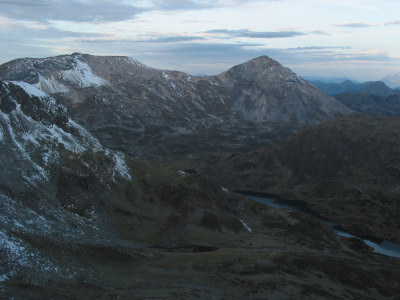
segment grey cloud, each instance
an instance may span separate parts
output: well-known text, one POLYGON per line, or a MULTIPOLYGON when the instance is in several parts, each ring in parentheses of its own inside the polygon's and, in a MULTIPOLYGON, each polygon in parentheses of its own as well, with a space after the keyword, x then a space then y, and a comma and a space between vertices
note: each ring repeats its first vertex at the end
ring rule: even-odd
POLYGON ((245 29, 237 30, 233 30, 218 29, 214 30, 210 30, 205 32, 208 33, 225 35, 232 38, 235 37, 261 38, 269 39, 276 38, 284 38, 301 36, 306 35, 306 33, 298 31, 272 31, 260 32, 252 31, 245 29))
POLYGON ((38 43, 38 41, 45 40, 49 43, 52 39, 56 43, 63 39, 68 38, 80 39, 99 38, 99 37, 104 38, 108 36, 104 34, 89 33, 61 30, 51 27, 35 28, 31 28, 23 26, 17 23, 8 25, 7 27, 0 27, 0 40, 4 42, 26 43, 38 43))
POLYGON ((46 48, 36 45, 26 45, 25 47, 18 43, 9 42, 1 40, 0 45, 1 48, 6 48, 10 50, 0 56, 0 64, 5 63, 12 60, 17 58, 30 57, 43 57, 55 55, 51 50, 51 48, 46 48))
POLYGON ((398 25, 400 25, 400 19, 397 20, 389 21, 381 23, 372 24, 364 23, 359 23, 355 22, 353 23, 337 24, 334 26, 338 27, 357 28, 363 28, 379 26, 398 25))
POLYGON ((135 15, 144 12, 142 8, 132 6, 121 1, 101 0, 89 0, 85 1, 73 0, 68 1, 46 0, 3 0, 1 3, 0 15, 11 19, 26 20, 44 22, 48 20, 61 20, 79 22, 103 22, 120 21, 130 19, 135 15))
MULTIPOLYGON (((201 0, 203 1, 197 0, 153 0, 149 2, 151 2, 153 6, 151 9, 164 10, 190 10, 203 9, 223 7, 229 7, 243 5, 243 0, 201 0)), ((271 2, 278 2, 284 0, 264 0, 271 2)), ((257 0, 246 0, 247 3, 251 2, 255 2, 257 0)))
POLYGON ((285 50, 296 50, 294 51, 303 50, 320 50, 337 49, 351 49, 351 47, 343 46, 339 47, 335 46, 334 47, 326 46, 310 46, 306 47, 302 47, 288 48, 285 50))
POLYGON ((71 0, 67 1, 53 0, 1 0, 0 16, 3 16, 12 19, 45 22, 49 20, 59 20, 77 22, 107 22, 122 21, 131 19, 136 15, 140 14, 147 11, 158 10, 191 10, 230 6, 244 4, 240 1, 222 1, 174 0, 148 0, 146 6, 138 4, 138 1, 128 0, 71 0))
POLYGON ((153 5, 152 9, 165 10, 179 10, 194 9, 205 8, 210 7, 210 4, 206 4, 208 3, 204 1, 203 2, 199 1, 173 0, 169 0, 167 1, 161 0, 155 0, 151 1, 153 5))
POLYGON ((399 20, 390 21, 383 23, 386 25, 400 25, 400 18, 399 20))
POLYGON ((1 63, 17 58, 29 56, 38 57, 49 56, 54 55, 56 49, 72 49, 76 50, 80 48, 71 48, 71 40, 80 39, 104 38, 108 35, 100 34, 75 32, 60 30, 49 27, 43 27, 42 29, 32 28, 28 28, 17 23, 12 23, 4 27, 0 26, 0 46, 2 50, 2 54, 0 58, 1 63))
POLYGON ((190 42, 203 40, 207 40, 205 38, 196 36, 160 36, 143 39, 116 39, 105 36, 101 36, 98 38, 94 38, 86 39, 88 38, 77 39, 73 42, 88 43, 167 43, 171 43, 190 42))
POLYGON ((310 34, 323 35, 331 35, 328 33, 323 31, 317 30, 313 30, 315 31, 311 31, 310 34))
POLYGON ((350 62, 357 64, 358 63, 363 63, 370 61, 370 62, 389 63, 400 62, 400 59, 391 57, 386 53, 362 53, 355 51, 351 51, 352 48, 350 47, 298 47, 300 48, 275 49, 279 51, 283 54, 292 53, 292 63, 304 61, 325 63, 328 62, 339 62, 348 64, 350 62), (335 51, 335 49, 340 50, 350 50, 350 51, 342 52, 335 51), (307 51, 307 48, 312 48, 317 51, 307 51))
POLYGON ((144 40, 139 41, 139 42, 166 43, 186 42, 190 41, 201 40, 205 40, 205 38, 204 37, 190 36, 167 36, 163 37, 160 37, 152 38, 144 40))
POLYGON ((346 23, 344 24, 338 24, 334 26, 338 27, 355 28, 360 28, 371 27, 375 25, 364 23, 346 23))

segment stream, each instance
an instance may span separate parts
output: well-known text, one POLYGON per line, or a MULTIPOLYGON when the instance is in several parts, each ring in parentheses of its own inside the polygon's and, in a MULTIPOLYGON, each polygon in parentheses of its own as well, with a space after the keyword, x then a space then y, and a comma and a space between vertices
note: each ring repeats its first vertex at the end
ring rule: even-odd
MULTIPOLYGON (((394 243, 390 241, 384 240, 380 243, 374 242, 368 239, 364 239, 344 231, 338 228, 338 224, 333 223, 328 221, 327 223, 336 231, 338 235, 345 237, 352 238, 356 238, 363 241, 367 245, 374 249, 374 252, 388 256, 396 257, 400 258, 400 245, 394 243)), ((247 194, 241 193, 246 195, 247 197, 260 203, 274 207, 281 208, 293 211, 305 213, 312 214, 312 213, 308 207, 302 203, 293 201, 283 200, 258 196, 251 196, 247 194)))

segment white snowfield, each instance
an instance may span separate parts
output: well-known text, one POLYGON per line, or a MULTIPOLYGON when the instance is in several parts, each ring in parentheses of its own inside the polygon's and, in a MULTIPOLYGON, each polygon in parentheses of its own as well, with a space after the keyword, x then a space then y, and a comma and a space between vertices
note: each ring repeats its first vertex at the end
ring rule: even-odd
MULTIPOLYGON (((45 76, 39 73, 39 79, 38 83, 34 84, 34 87, 46 93, 50 94, 61 93, 65 93, 69 91, 68 85, 72 85, 76 86, 80 88, 90 87, 92 86, 97 87, 109 84, 108 82, 95 74, 94 73, 88 64, 82 61, 77 57, 75 57, 73 63, 73 68, 68 70, 60 71, 50 76, 45 76)), ((40 96, 37 93, 36 96, 40 96)))
POLYGON ((94 74, 89 66, 85 63, 81 61, 77 58, 74 59, 76 64, 74 68, 70 70, 60 72, 61 78, 65 81, 70 83, 75 84, 81 87, 98 86, 104 85, 108 83, 107 81, 94 74))
POLYGON ((251 233, 252 231, 252 230, 241 218, 240 220, 241 224, 247 229, 245 230, 249 230, 247 231, 251 233))
POLYGON ((19 86, 24 89, 24 90, 28 95, 38 97, 47 97, 50 95, 48 95, 44 92, 38 88, 32 85, 22 81, 12 81, 12 83, 19 86))
POLYGON ((53 76, 50 78, 46 78, 40 75, 39 76, 39 81, 35 86, 40 89, 46 92, 51 94, 56 93, 64 93, 69 91, 69 90, 66 86, 61 83, 58 82, 53 76))

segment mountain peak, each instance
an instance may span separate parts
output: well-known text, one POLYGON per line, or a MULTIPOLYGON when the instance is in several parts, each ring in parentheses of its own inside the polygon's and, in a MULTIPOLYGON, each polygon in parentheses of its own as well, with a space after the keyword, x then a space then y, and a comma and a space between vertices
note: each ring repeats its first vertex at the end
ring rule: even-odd
POLYGON ((12 61, 0 66, 1 79, 12 81, 23 81, 31 84, 49 94, 64 93, 77 88, 98 87, 109 84, 111 82, 127 80, 130 74, 145 73, 151 73, 149 67, 130 57, 124 56, 97 56, 75 52, 71 54, 45 58, 26 58, 12 61), (143 69, 148 71, 139 71, 143 69))
POLYGON ((234 81, 241 81, 248 82, 250 81, 260 86, 264 86, 273 82, 278 85, 284 84, 291 82, 296 82, 306 84, 308 83, 299 77, 291 70, 281 65, 280 63, 269 57, 264 55, 251 60, 241 64, 235 66, 220 75, 223 80, 234 81))
POLYGON ((234 71, 242 70, 249 71, 249 70, 253 71, 258 72, 271 68, 275 67, 276 68, 283 68, 283 67, 280 63, 265 55, 264 55, 235 66, 230 69, 231 70, 236 70, 234 71))
POLYGON ((260 56, 249 61, 247 63, 261 64, 266 65, 264 64, 275 65, 281 65, 280 63, 273 59, 268 56, 264 55, 262 56, 260 56))

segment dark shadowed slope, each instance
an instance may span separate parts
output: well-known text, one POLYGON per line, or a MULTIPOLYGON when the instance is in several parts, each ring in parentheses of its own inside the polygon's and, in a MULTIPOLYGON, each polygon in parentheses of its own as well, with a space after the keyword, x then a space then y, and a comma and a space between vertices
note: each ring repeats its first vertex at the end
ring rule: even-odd
POLYGON ((376 96, 369 94, 352 94, 346 93, 335 96, 336 100, 337 100, 353 110, 363 113, 369 114, 380 115, 384 115, 396 117, 400 117, 400 95, 393 95, 385 97, 381 96, 376 96))
POLYGON ((400 120, 396 118, 371 116, 356 114, 343 118, 339 118, 305 130, 278 144, 253 150, 244 154, 226 154, 210 158, 204 171, 222 185, 230 188, 261 191, 275 194, 287 199, 306 201, 314 211, 327 218, 336 222, 349 231, 359 235, 387 239, 400 243, 400 192, 399 188, 400 172, 400 120))

